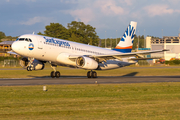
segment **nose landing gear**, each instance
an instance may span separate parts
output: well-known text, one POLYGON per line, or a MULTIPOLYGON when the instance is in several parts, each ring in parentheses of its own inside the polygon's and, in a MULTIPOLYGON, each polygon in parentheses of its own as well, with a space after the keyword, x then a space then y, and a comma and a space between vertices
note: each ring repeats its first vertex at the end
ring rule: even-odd
POLYGON ((33 64, 34 58, 28 58, 29 62, 29 66, 27 66, 27 71, 32 71, 33 69, 33 64))
POLYGON ((27 71, 32 71, 32 69, 33 71, 32 66, 28 66, 27 69, 27 71))

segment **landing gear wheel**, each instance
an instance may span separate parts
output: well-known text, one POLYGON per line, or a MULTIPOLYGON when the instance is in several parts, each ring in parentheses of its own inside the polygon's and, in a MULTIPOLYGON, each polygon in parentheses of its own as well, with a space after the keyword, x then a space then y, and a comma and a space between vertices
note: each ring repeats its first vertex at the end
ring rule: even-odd
POLYGON ((97 78, 97 74, 94 70, 92 73, 92 78, 97 78))
POLYGON ((89 71, 87 73, 87 77, 90 78, 91 78, 91 73, 93 72, 89 71))
POLYGON ((87 77, 90 78, 97 78, 97 73, 94 71, 88 71, 87 73, 87 77))
POLYGON ((27 67, 27 71, 30 71, 29 66, 27 67))
POLYGON ((55 77, 55 73, 56 72, 52 71, 50 76, 53 78, 55 77))
POLYGON ((52 71, 50 76, 53 78, 56 78, 54 77, 59 78, 60 76, 60 72, 59 71, 53 72, 55 71, 52 71))
POLYGON ((28 66, 27 69, 27 71, 32 71, 32 67, 30 66, 28 66))
POLYGON ((55 77, 58 78, 60 77, 60 72, 58 71, 56 72, 55 73, 55 77))

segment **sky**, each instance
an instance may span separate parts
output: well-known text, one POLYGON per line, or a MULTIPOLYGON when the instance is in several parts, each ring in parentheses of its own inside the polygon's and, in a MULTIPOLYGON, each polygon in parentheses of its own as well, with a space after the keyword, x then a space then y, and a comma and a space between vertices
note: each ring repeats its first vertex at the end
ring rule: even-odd
POLYGON ((96 28, 97 35, 102 39, 107 38, 112 38, 121 37, 126 29, 130 21, 137 21, 137 26, 136 35, 148 35, 157 37, 168 36, 178 36, 178 33, 180 33, 180 10, 179 3, 180 5, 180 0, 1 0, 0 5, 0 31, 4 32, 8 36, 19 36, 23 34, 36 33, 45 31, 45 26, 51 23, 59 23, 66 27, 68 23, 70 23, 73 21, 80 21, 90 25, 96 28))

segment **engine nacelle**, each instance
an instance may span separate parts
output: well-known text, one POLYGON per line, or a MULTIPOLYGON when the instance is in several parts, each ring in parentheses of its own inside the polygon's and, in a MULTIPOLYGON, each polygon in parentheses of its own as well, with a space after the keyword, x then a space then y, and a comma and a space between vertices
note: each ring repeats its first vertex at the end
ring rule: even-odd
MULTIPOLYGON (((44 65, 45 67, 44 63, 38 60, 34 59, 31 65, 32 66, 32 70, 40 70, 44 69, 44 65)), ((29 60, 27 59, 29 58, 24 57, 20 60, 20 64, 23 68, 27 68, 30 64, 29 60)))
POLYGON ((19 64, 20 62, 21 67, 26 68, 27 68, 28 65, 29 67, 29 62, 28 58, 24 57, 20 60, 19 64))
POLYGON ((80 68, 92 70, 94 70, 98 68, 98 62, 93 59, 92 59, 88 57, 81 56, 77 58, 76 61, 76 66, 80 68))

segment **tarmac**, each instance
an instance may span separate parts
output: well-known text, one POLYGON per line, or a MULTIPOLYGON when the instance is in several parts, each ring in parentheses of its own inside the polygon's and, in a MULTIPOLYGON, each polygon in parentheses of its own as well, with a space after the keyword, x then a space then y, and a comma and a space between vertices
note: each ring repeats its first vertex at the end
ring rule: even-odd
POLYGON ((18 86, 35 85, 55 85, 62 84, 60 85, 67 84, 117 84, 128 83, 126 84, 133 83, 148 83, 165 82, 180 82, 180 76, 120 76, 110 77, 102 76, 98 76, 98 78, 88 78, 85 76, 70 76, 72 77, 67 76, 63 76, 59 78, 42 77, 44 78, 22 78, 16 79, 18 78, 12 79, 0 79, 0 86, 18 86))

